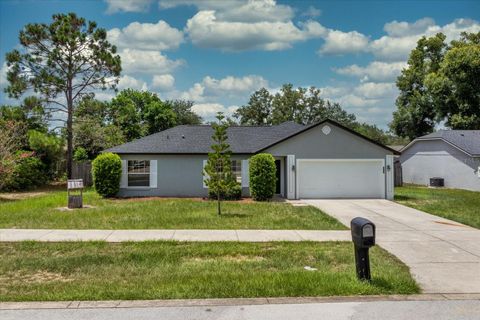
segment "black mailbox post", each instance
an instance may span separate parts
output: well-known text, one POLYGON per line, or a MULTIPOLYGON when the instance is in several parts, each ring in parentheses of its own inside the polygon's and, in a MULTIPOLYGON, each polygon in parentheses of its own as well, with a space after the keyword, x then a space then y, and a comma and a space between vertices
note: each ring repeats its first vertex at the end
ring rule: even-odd
POLYGON ((358 217, 351 220, 351 225, 352 241, 354 242, 356 267, 357 277, 361 280, 371 280, 369 258, 369 248, 375 245, 375 226, 372 222, 364 218, 358 217))

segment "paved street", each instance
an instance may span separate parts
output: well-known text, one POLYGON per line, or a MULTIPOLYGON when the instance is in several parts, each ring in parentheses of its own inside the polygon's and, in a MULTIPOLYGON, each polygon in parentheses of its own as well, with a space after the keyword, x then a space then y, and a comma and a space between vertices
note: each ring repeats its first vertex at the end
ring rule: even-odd
POLYGON ((304 200, 303 202, 317 207, 348 226, 352 218, 359 216, 369 219, 375 223, 377 228, 377 244, 384 248, 396 256, 409 266, 412 274, 421 286, 424 293, 480 293, 480 230, 446 219, 432 215, 386 200, 304 200))
POLYGON ((160 319, 183 320, 193 319, 198 320, 208 319, 237 320, 280 320, 287 319, 304 320, 319 319, 358 320, 364 319, 369 320, 409 320, 414 319, 431 320, 472 320, 480 318, 480 300, 436 300, 432 301, 397 301, 335 302, 296 304, 251 304, 208 306, 134 307, 113 308, 109 307, 99 308, 81 308, 0 310, 0 320, 22 320, 26 319, 33 320, 122 320, 132 319, 139 320, 156 320, 160 319))

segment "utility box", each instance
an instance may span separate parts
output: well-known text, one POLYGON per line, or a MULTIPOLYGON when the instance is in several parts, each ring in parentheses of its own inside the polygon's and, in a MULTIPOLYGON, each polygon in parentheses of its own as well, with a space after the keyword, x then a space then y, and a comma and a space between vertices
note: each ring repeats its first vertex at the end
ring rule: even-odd
POLYGON ((367 219, 360 217, 356 217, 351 222, 351 228, 352 240, 354 244, 355 254, 355 258, 357 277, 361 280, 371 280, 370 266, 369 259, 369 248, 375 245, 375 234, 376 228, 373 222, 367 219))
POLYGON ((68 204, 68 209, 82 208, 83 206, 83 191, 84 187, 83 183, 83 179, 72 179, 67 181, 68 204))

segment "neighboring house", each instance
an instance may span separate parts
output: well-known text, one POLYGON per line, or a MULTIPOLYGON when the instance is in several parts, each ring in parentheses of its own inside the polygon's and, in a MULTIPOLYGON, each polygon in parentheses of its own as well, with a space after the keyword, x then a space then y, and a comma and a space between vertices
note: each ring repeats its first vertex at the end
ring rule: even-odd
POLYGON ((424 185, 429 185, 429 179, 435 177, 440 177, 444 179, 445 187, 466 189, 480 191, 480 130, 441 130, 434 133, 420 137, 414 140, 401 150, 402 153, 400 158, 403 171, 403 182, 424 185))
MULTIPOLYGON (((242 188, 243 195, 249 195, 248 159, 253 155, 259 153, 270 153, 275 157, 276 161, 278 179, 276 189, 278 195, 289 199, 308 198, 393 198, 393 157, 398 152, 371 140, 333 121, 327 120, 313 125, 305 126, 289 122, 274 126, 233 126, 228 129, 228 139, 232 152, 232 168, 242 188)), ((123 171, 119 195, 124 197, 143 196, 203 197, 208 195, 202 172, 211 149, 213 128, 205 125, 182 125, 106 150, 119 154, 122 159, 123 171)))

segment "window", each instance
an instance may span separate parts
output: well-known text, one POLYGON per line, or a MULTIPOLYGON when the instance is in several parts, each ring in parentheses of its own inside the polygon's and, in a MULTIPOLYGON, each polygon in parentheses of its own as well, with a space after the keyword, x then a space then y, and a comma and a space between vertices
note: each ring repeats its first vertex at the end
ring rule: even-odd
POLYGON ((128 187, 150 187, 150 160, 128 160, 128 187))
POLYGON ((241 164, 242 164, 241 160, 232 160, 231 162, 232 172, 237 182, 241 184, 242 180, 241 168, 241 164))

